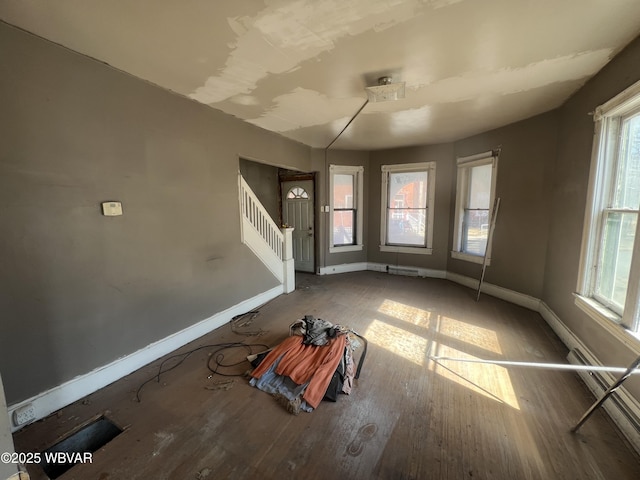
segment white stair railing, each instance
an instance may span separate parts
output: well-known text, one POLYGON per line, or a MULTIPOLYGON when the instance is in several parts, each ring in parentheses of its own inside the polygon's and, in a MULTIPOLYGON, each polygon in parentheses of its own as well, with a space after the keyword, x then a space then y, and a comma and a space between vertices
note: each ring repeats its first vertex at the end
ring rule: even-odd
POLYGON ((269 269, 284 286, 285 294, 295 290, 294 262, 292 254, 291 237, 292 228, 279 228, 241 175, 239 175, 239 184, 241 219, 241 241, 248 246, 269 269))

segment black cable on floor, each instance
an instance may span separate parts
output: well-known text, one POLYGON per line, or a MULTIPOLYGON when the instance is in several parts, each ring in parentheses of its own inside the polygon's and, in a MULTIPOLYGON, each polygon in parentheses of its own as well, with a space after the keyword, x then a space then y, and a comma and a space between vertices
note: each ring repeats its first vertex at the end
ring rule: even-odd
POLYGON ((245 373, 239 374, 234 374, 222 373, 217 370, 221 367, 225 368, 232 367, 243 364, 248 360, 245 359, 239 362, 228 364, 221 363, 224 359, 224 353, 218 353, 226 349, 243 347, 246 348, 248 355, 252 355, 253 353, 251 347, 256 346, 262 346, 268 349, 269 347, 265 345, 261 344, 247 344, 241 343, 234 346, 221 348, 213 352, 209 357, 207 364, 208 369, 214 374, 231 377, 236 376, 241 376, 245 373), (212 359, 215 359, 216 366, 213 369, 211 365, 212 359))
POLYGON ((244 374, 224 374, 217 371, 219 367, 225 368, 239 365, 247 361, 246 359, 242 361, 232 364, 224 364, 220 363, 224 358, 223 350, 242 347, 248 349, 249 354, 253 353, 251 347, 262 347, 265 349, 271 348, 264 344, 247 344, 240 342, 227 342, 229 343, 212 344, 204 345, 185 352, 173 355, 163 360, 158 367, 158 373, 141 384, 136 391, 135 399, 139 403, 141 402, 140 393, 144 386, 154 380, 159 383, 162 374, 172 370, 180 365, 192 354, 200 350, 210 348, 216 348, 218 349, 211 353, 207 362, 207 367, 212 373, 224 376, 241 376, 244 374), (176 364, 163 370, 164 365, 168 362, 179 357, 179 360, 176 364), (211 361, 215 354, 216 364, 215 369, 211 367, 211 361))

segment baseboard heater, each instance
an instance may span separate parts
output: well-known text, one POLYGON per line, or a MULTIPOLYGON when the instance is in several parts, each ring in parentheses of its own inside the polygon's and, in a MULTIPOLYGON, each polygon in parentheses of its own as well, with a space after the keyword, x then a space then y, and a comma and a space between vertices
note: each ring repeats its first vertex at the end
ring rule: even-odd
MULTIPOLYGON (((640 403, 627 393, 622 386, 610 396, 603 405, 605 409, 637 452, 640 454, 640 403)), ((578 371, 579 375, 596 398, 601 398, 604 393, 618 378, 607 372, 578 371)), ((577 365, 602 365, 592 355, 579 348, 573 348, 567 356, 568 362, 577 365)))
POLYGON ((387 267, 387 272, 390 274, 398 275, 411 276, 415 277, 419 276, 419 271, 416 269, 402 267, 388 266, 387 267))

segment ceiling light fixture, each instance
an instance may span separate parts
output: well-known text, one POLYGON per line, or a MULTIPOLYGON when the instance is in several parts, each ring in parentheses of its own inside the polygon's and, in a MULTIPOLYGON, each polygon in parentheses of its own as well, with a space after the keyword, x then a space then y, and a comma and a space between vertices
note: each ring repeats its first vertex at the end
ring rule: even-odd
POLYGON ((342 134, 361 112, 368 103, 373 102, 393 101, 405 98, 405 82, 399 82, 393 83, 391 77, 387 76, 378 77, 378 86, 365 87, 367 94, 367 98, 363 104, 333 140, 325 149, 325 154, 328 149, 339 139, 342 134))
POLYGON ((378 78, 378 86, 365 87, 368 97, 368 102, 377 102, 392 101, 405 98, 405 82, 401 82, 393 83, 391 77, 385 76, 378 78))

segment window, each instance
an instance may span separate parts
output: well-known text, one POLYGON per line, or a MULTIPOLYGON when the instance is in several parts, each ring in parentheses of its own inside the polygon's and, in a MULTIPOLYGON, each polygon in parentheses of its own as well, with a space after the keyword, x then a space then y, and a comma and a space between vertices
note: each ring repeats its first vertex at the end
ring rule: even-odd
POLYGON ((331 195, 330 199, 331 244, 329 249, 331 253, 347 251, 362 250, 363 246, 362 238, 363 184, 363 167, 330 165, 330 187, 331 195))
POLYGON ((457 159, 457 178, 454 237, 452 257, 482 264, 486 251, 489 264, 491 246, 487 252, 487 245, 491 219, 491 210, 494 202, 497 166, 497 157, 493 151, 457 159))
POLYGON ((301 187, 292 187, 289 191, 286 198, 289 199, 309 199, 309 196, 307 192, 301 187))
POLYGON ((639 332, 640 262, 640 246, 638 230, 638 220, 640 205, 640 82, 595 110, 596 131, 590 176, 589 194, 585 221, 576 304, 597 320, 612 320, 635 332, 639 332))
POLYGON ((412 164, 382 165, 381 240, 380 251, 430 254, 432 250, 435 173, 435 162, 425 162, 412 164))

